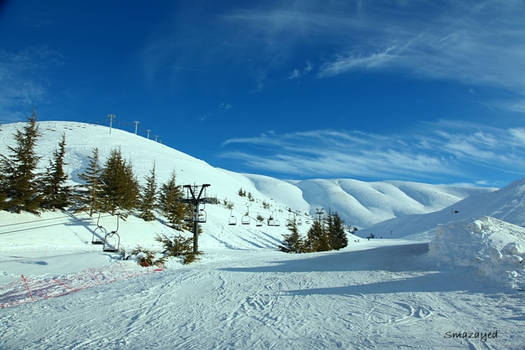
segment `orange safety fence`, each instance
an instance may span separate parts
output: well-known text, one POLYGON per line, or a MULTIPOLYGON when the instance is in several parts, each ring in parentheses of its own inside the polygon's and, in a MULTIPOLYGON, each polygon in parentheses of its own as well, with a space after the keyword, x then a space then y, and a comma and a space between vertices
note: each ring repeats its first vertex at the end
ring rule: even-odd
POLYGON ((97 268, 91 268, 86 271, 53 278, 28 278, 22 274, 20 279, 11 282, 4 286, 0 286, 0 309, 25 303, 59 297, 86 289, 152 273, 162 271, 162 268, 146 267, 139 267, 136 265, 125 265, 121 263, 115 263, 108 266, 97 268))

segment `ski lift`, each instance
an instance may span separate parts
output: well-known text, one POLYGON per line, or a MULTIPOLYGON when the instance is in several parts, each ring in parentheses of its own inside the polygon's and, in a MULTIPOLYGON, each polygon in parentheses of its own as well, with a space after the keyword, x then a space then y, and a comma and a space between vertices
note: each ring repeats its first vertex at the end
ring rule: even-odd
POLYGON ((91 243, 100 245, 104 244, 104 239, 100 238, 101 236, 105 237, 107 233, 106 229, 102 226, 100 224, 100 218, 101 214, 99 211, 97 221, 97 226, 93 232, 92 239, 91 243), (97 233, 98 230, 98 235, 97 233))
POLYGON ((300 226, 302 225, 302 221, 300 217, 297 221, 297 225, 300 226))
POLYGON ((275 223, 276 220, 271 216, 268 219, 268 226, 276 226, 275 223))
POLYGON ((244 225, 249 225, 250 223, 249 211, 249 207, 247 207, 247 210, 245 214, 241 219, 241 224, 244 225))
POLYGON ((275 219, 274 220, 273 226, 280 226, 280 224, 279 220, 275 219))
POLYGON ((103 249, 104 252, 118 252, 120 247, 120 236, 118 235, 119 225, 120 214, 117 214, 117 226, 115 230, 105 235, 103 249))
POLYGON ((232 209, 230 212, 230 215, 228 223, 230 225, 236 225, 237 223, 237 219, 232 213, 232 209))
POLYGON ((204 208, 201 208, 197 214, 196 212, 196 218, 198 223, 206 223, 207 219, 207 214, 204 208))

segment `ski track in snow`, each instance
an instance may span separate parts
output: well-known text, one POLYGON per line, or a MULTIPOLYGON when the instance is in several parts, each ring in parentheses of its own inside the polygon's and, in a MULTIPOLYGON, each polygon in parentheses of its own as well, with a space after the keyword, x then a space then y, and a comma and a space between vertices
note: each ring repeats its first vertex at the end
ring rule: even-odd
MULTIPOLYGON (((424 349, 446 348, 499 349, 522 349, 525 338, 521 333, 525 322, 525 303, 521 294, 507 294, 489 290, 479 282, 464 279, 464 275, 449 271, 433 271, 425 268, 413 269, 406 265, 379 270, 383 264, 394 262, 393 258, 371 263, 361 260, 363 252, 347 252, 347 265, 329 264, 335 254, 315 254, 308 256, 290 256, 272 252, 240 251, 238 256, 221 261, 202 262, 190 268, 179 268, 98 287, 62 297, 5 309, 0 312, 0 349, 82 349, 117 348, 244 349, 295 349, 356 348, 387 349, 391 348, 424 349), (445 331, 489 331, 499 330, 499 338, 482 342, 478 340, 443 339, 445 331), (416 279, 422 279, 420 288, 413 288, 416 279), (449 280, 450 286, 440 284, 449 280)), ((386 248, 392 257, 405 255, 407 251, 416 252, 409 258, 424 265, 419 252, 412 247, 399 245, 386 248)), ((383 253, 378 249, 367 252, 372 259, 383 253)))
MULTIPOLYGON (((173 149, 120 130, 107 135, 107 128, 79 123, 41 122, 43 135, 37 146, 45 164, 63 130, 67 130, 67 170, 74 182, 85 168, 94 145, 99 146, 101 160, 115 147, 121 147, 126 158, 131 157, 139 179, 149 172, 153 159, 157 165, 159 183, 164 182, 175 169, 179 183, 212 183, 212 194, 235 205, 232 211, 224 205, 206 206, 208 217, 201 240, 202 260, 187 267, 173 261, 165 271, 96 286, 56 298, 0 309, 0 350, 23 349, 445 349, 525 349, 525 299, 522 291, 506 291, 483 280, 468 268, 445 269, 437 267, 427 256, 428 244, 416 241, 383 239, 367 241, 349 234, 349 247, 337 252, 292 255, 277 252, 291 207, 302 212, 301 235, 307 234, 307 212, 321 206, 338 210, 350 225, 364 226, 395 216, 435 211, 475 193, 488 200, 467 199, 455 206, 460 212, 455 216, 448 208, 417 220, 415 227, 447 222, 451 217, 470 216, 473 208, 486 209, 518 224, 522 222, 523 182, 493 194, 486 190, 401 182, 367 183, 350 179, 285 181, 255 175, 239 174, 216 168, 173 149), (444 332, 492 332, 498 330, 498 338, 483 342, 478 339, 447 339, 444 332), (254 217, 260 213, 267 220, 271 214, 282 226, 255 228, 254 217), (228 218, 234 214, 239 222, 248 207, 253 221, 250 226, 228 226, 228 218), (250 202, 236 193, 241 187, 253 194, 255 201, 250 202), (271 209, 264 209, 263 201, 271 204, 271 209)), ((90 269, 105 268, 119 262, 114 255, 101 253, 101 247, 90 245, 97 219, 82 215, 45 212, 40 218, 27 214, 16 215, 0 212, 0 285, 4 286, 24 274, 39 280, 69 276, 90 269)), ((153 237, 160 233, 177 233, 165 225, 162 219, 147 223, 131 215, 120 227, 121 245, 128 251, 139 245, 156 250, 160 247, 153 237)), ((388 222, 372 231, 389 238, 420 231, 392 228, 388 222)), ((11 142, 11 134, 20 124, 2 126, 0 152, 11 142)), ((100 224, 108 230, 115 229, 115 217, 101 216, 100 224)), ((410 216, 399 221, 411 223, 410 216)))

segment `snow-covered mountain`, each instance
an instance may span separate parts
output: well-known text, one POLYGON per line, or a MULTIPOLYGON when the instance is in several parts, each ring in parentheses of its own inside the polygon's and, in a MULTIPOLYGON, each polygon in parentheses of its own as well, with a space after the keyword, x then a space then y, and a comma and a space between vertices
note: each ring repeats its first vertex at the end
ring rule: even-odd
MULTIPOLYGON (((523 349, 524 338, 522 330, 525 306, 520 293, 525 286, 523 229, 492 218, 486 218, 443 226, 431 243, 400 239, 365 240, 348 233, 349 245, 341 250, 303 254, 286 254, 276 249, 287 230, 282 224, 289 215, 288 208, 314 212, 317 206, 338 210, 349 224, 375 222, 385 218, 439 209, 453 202, 457 218, 476 205, 509 221, 523 220, 523 181, 494 193, 485 190, 390 181, 369 183, 347 179, 327 180, 283 181, 264 176, 240 174, 221 169, 153 141, 119 130, 110 131, 105 127, 78 123, 42 122, 37 152, 43 156, 41 167, 45 167, 63 132, 67 139, 67 169, 74 183, 87 165, 92 149, 98 146, 102 162, 115 146, 132 162, 139 180, 149 172, 155 160, 159 183, 165 181, 175 169, 179 183, 211 183, 210 194, 234 204, 233 213, 239 220, 236 226, 228 225, 230 210, 223 205, 206 205, 208 221, 204 224, 199 247, 204 254, 192 265, 182 265, 177 258, 168 258, 163 270, 139 267, 134 259, 122 260, 121 255, 105 252, 91 240, 96 233, 118 229, 120 248, 129 253, 138 246, 158 252, 163 249, 155 235, 181 233, 165 224, 163 216, 148 222, 131 215, 117 227, 116 217, 106 214, 90 217, 85 213, 46 211, 39 216, 24 212, 19 215, 0 210, 0 310, 0 349, 126 348, 275 349, 313 348, 336 349, 465 347, 467 339, 446 339, 455 331, 480 330, 483 338, 471 342, 503 349, 523 349), (239 225, 240 217, 249 205, 250 217, 273 215, 282 226, 239 225), (253 202, 237 194, 241 187, 253 196, 253 202), (436 263, 450 263, 454 268, 441 269, 436 263), (473 199, 455 203, 471 194, 473 199)), ((12 135, 22 124, 0 125, 0 153, 13 143, 12 135)), ((298 230, 304 236, 309 225, 301 225, 298 230)))
MULTIPOLYGON (((318 179, 299 181, 285 181, 261 175, 241 174, 218 168, 167 146, 122 130, 114 129, 109 134, 109 128, 104 126, 73 122, 38 122, 42 135, 37 144, 37 153, 43 156, 41 163, 43 169, 48 163, 48 159, 56 148, 62 132, 66 135, 66 170, 73 182, 80 182, 78 175, 84 171, 88 164, 88 159, 94 147, 98 147, 101 161, 105 160, 113 148, 120 148, 124 157, 128 158, 132 163, 137 176, 141 181, 148 173, 155 161, 159 184, 166 181, 172 172, 176 171, 178 184, 211 183, 208 195, 216 196, 221 200, 227 200, 234 203, 233 214, 237 216, 243 215, 248 207, 252 218, 259 214, 265 217, 278 215, 286 218, 288 208, 311 214, 319 207, 338 212, 346 222, 359 228, 369 226, 385 220, 412 214, 423 214, 442 209, 466 197, 490 192, 494 189, 437 185, 399 181, 367 182, 349 179, 318 179), (253 194, 255 201, 251 202, 237 194, 240 187, 253 194), (271 204, 270 209, 262 209, 263 201, 271 204)), ((0 126, 0 153, 7 154, 7 146, 14 145, 13 136, 16 130, 23 127, 24 123, 14 123, 0 126)), ((228 217, 228 213, 222 215, 225 222, 228 217)))
POLYGON ((482 193, 475 194, 439 211, 421 215, 409 215, 385 221, 372 226, 360 231, 360 235, 367 235, 372 233, 377 237, 382 236, 386 238, 390 238, 401 237, 409 235, 423 235, 433 229, 438 225, 453 222, 470 219, 475 219, 484 216, 490 216, 507 222, 516 225, 525 227, 525 179, 521 179, 516 181, 501 189, 494 192, 482 193))

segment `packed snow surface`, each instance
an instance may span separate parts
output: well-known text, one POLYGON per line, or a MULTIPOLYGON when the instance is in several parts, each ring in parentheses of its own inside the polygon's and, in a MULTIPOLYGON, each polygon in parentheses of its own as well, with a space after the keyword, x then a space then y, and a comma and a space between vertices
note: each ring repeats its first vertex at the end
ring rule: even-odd
MULTIPOLYGON (((22 272, 29 280, 29 287, 34 288, 38 281, 66 281, 71 285, 80 285, 92 276, 93 270, 117 273, 114 283, 96 285, 67 295, 0 309, 0 349, 174 349, 335 349, 462 348, 481 349, 521 349, 525 340, 522 330, 525 323, 525 300, 522 293, 489 284, 465 266, 452 269, 439 268, 427 257, 428 243, 402 240, 361 240, 350 234, 350 245, 342 251, 294 255, 277 252, 275 244, 279 232, 265 228, 257 235, 246 235, 244 247, 239 236, 223 233, 222 239, 232 241, 235 248, 217 245, 216 240, 206 233, 202 234, 202 249, 205 253, 201 260, 186 267, 173 259, 162 272, 121 279, 119 264, 124 264, 129 272, 133 261, 119 261, 117 255, 105 253, 90 243, 95 222, 86 217, 62 219, 61 223, 44 225, 40 222, 28 223, 29 214, 18 215, 2 213, 2 223, 12 222, 25 229, 1 228, 0 244, 3 260, 0 265, 4 278, 0 286, 13 285, 18 279, 23 291, 22 272), (451 333, 497 334, 497 338, 450 338, 451 333)), ((130 217, 121 227, 123 244, 132 246, 136 242, 154 245, 150 233, 160 228, 159 223, 145 223, 130 217)), ((39 220, 59 221, 60 213, 45 213, 39 220)), ((203 226, 211 232, 220 230, 212 222, 203 226)), ((6 291, 0 289, 0 300, 6 291)))
MULTIPOLYGON (((446 240, 431 242, 431 254, 428 241, 396 239, 365 239, 349 234, 349 246, 339 251, 295 255, 278 252, 289 207, 307 212, 320 205, 340 211, 351 224, 379 221, 386 217, 438 209, 474 193, 482 194, 488 190, 466 189, 401 182, 369 183, 351 180, 282 181, 257 175, 243 175, 212 167, 204 162, 152 141, 118 130, 109 135, 106 127, 76 123, 40 123, 43 136, 38 145, 39 153, 48 157, 54 150, 62 132, 66 132, 68 172, 75 183, 87 164, 87 158, 95 146, 99 147, 102 160, 116 146, 131 160, 139 178, 147 174, 155 160, 159 182, 164 182, 175 169, 179 183, 211 183, 210 194, 234 204, 232 212, 224 205, 206 205, 207 219, 199 240, 204 256, 190 266, 173 259, 168 261, 165 270, 138 276, 134 273, 138 268, 134 261, 123 261, 118 254, 104 253, 99 245, 90 244, 99 224, 109 231, 116 229, 116 217, 104 213, 100 218, 68 212, 43 212, 41 216, 0 212, 0 305, 12 302, 13 291, 26 293, 22 274, 27 278, 28 288, 42 293, 69 286, 75 288, 61 296, 35 294, 33 303, 28 293, 22 295, 26 302, 0 309, 0 349, 400 349, 524 349, 525 299, 522 292, 504 283, 487 283, 488 277, 468 264, 439 264, 434 254, 447 248, 446 240), (249 209, 250 225, 227 225, 230 214, 240 218, 249 209), (256 226, 254 216, 273 217, 281 226, 256 226), (253 202, 236 194, 240 187, 253 194, 253 202)), ((159 243, 154 239, 157 234, 176 234, 160 214, 155 221, 147 223, 131 214, 120 226, 121 247, 128 251, 138 246, 160 250, 159 243)), ((492 228, 479 230, 487 237, 498 237, 485 246, 496 248, 503 258, 523 255, 521 242, 513 238, 520 229, 488 219, 492 228)), ((491 266, 490 249, 464 241, 473 235, 462 226, 448 228, 443 235, 459 234, 448 247, 460 244, 492 267, 501 272, 499 265, 491 266)), ((22 124, 3 125, 0 131, 0 153, 12 144, 12 132, 22 124)), ((310 218, 302 211, 300 231, 305 236, 310 218)))

